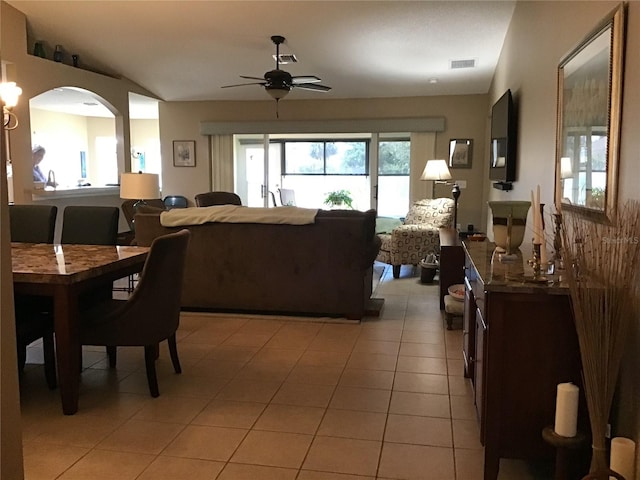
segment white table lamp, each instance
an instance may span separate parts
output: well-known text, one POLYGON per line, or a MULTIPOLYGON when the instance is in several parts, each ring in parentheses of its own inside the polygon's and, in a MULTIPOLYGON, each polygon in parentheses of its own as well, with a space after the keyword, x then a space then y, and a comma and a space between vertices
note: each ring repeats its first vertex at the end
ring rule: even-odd
POLYGON ((159 182, 159 175, 155 174, 138 172, 139 173, 122 173, 120 180, 120 197, 124 199, 134 199, 139 201, 134 204, 134 210, 145 203, 144 200, 151 199, 155 199, 160 197, 159 182))

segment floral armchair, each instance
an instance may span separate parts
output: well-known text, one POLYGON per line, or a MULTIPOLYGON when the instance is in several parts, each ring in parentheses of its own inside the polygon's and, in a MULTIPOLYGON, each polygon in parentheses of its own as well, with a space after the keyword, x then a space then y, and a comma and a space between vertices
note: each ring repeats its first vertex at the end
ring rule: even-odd
POLYGON ((439 242, 439 228, 451 226, 454 209, 454 200, 449 198, 437 198, 416 201, 408 212, 403 224, 395 228, 389 233, 380 233, 381 245, 376 261, 393 265, 393 278, 399 278, 401 265, 416 265, 430 253, 439 254, 440 247, 439 242))

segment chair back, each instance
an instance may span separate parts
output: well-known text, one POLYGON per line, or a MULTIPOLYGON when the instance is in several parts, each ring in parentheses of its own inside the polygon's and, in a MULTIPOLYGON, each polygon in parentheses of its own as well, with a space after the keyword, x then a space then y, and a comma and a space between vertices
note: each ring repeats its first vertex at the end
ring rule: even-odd
MULTIPOLYGON (((133 200, 129 199, 124 201, 121 206, 121 209, 129 227, 133 232, 134 228, 134 219, 135 213, 134 205, 140 200, 133 200)), ((151 199, 143 201, 147 206, 165 210, 165 205, 162 199, 151 199)))
POLYGON ((295 191, 292 189, 278 189, 281 202, 281 205, 286 206, 296 206, 295 191))
POLYGON ((125 311, 127 320, 123 325, 128 324, 132 325, 125 338, 119 338, 117 344, 122 345, 149 345, 160 342, 175 332, 178 327, 183 279, 190 233, 186 228, 174 233, 168 234, 158 237, 152 242, 148 256, 136 287, 126 303, 125 311))
POLYGON ((171 196, 166 196, 163 200, 164 205, 167 209, 178 208, 188 208, 188 201, 185 196, 177 195, 173 195, 171 196))
POLYGON ((218 205, 242 205, 241 198, 236 194, 232 192, 214 191, 215 192, 200 193, 195 196, 195 202, 197 207, 202 207, 218 205))
POLYGON ((118 233, 119 207, 95 206, 68 206, 64 209, 63 216, 63 223, 61 241, 62 244, 110 245, 116 245, 118 233))
POLYGON ((38 243, 53 243, 54 239, 55 226, 57 213, 57 207, 49 205, 9 205, 10 228, 11 242, 38 243))

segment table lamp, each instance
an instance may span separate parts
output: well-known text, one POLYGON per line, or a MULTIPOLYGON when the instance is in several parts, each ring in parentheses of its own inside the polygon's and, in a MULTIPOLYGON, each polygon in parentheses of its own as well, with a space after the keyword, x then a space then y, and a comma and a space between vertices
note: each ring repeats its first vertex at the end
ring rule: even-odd
POLYGON ((159 182, 159 175, 155 174, 138 172, 139 173, 122 173, 120 180, 120 198, 127 199, 133 199, 137 200, 133 207, 136 212, 141 206, 146 205, 145 199, 155 199, 160 197, 159 182))
POLYGON ((457 218, 458 200, 460 196, 460 189, 457 183, 447 182, 452 178, 446 160, 442 159, 435 159, 433 160, 428 160, 421 176, 419 180, 429 180, 433 181, 432 186, 432 199, 435 198, 435 187, 437 183, 453 186, 452 191, 452 196, 454 200, 454 216, 453 227, 457 229, 457 218))

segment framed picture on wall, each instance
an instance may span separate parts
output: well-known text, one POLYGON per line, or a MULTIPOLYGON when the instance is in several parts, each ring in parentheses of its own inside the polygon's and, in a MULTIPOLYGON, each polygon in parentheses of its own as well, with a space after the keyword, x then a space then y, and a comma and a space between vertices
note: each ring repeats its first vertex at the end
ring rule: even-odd
POLYGON ((471 168, 473 139, 450 139, 450 151, 449 168, 471 168))
POLYGON ((195 145, 196 141, 173 140, 173 165, 176 167, 196 167, 195 145))

